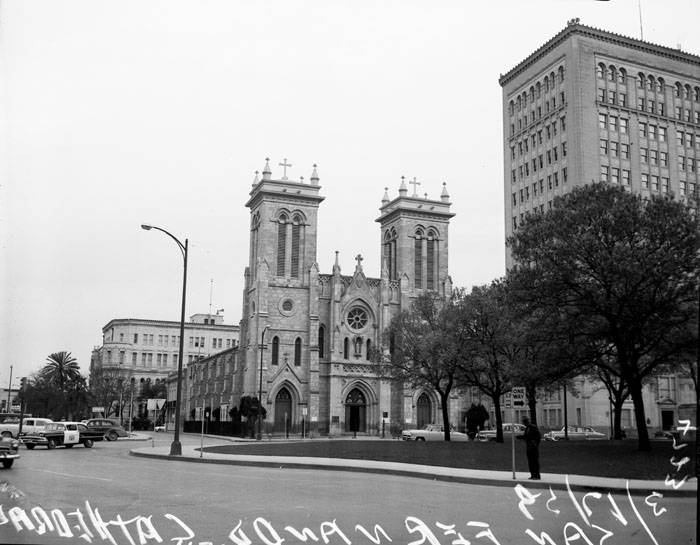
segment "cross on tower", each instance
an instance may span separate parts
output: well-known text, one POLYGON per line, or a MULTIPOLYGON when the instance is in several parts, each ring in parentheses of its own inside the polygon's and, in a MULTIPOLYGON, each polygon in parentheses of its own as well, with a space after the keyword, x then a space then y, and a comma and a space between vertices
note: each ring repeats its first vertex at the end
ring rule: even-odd
POLYGON ((413 195, 414 197, 417 196, 417 186, 420 185, 421 185, 421 183, 416 181, 416 177, 414 177, 412 181, 409 181, 409 185, 413 185, 414 186, 413 195))
POLYGON ((360 255, 362 254, 358 254, 355 258, 357 262, 357 267, 360 268, 361 268, 361 262, 363 259, 364 258, 360 255))
POLYGON ((284 158, 284 162, 283 163, 279 163, 279 166, 283 166, 284 171, 283 174, 282 180, 286 180, 288 179, 286 173, 286 171, 287 167, 291 167, 292 165, 287 163, 287 158, 284 158))

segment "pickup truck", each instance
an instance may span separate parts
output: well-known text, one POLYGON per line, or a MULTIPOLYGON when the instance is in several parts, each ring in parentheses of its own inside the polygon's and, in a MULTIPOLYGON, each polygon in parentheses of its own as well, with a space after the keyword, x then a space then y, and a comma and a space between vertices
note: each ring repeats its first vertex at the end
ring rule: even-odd
POLYGON ((63 446, 70 448, 77 444, 81 444, 87 448, 92 448, 95 441, 103 441, 103 434, 89 430, 85 425, 79 422, 53 422, 47 424, 42 431, 36 433, 23 436, 23 442, 28 449, 31 450, 40 445, 45 446, 49 449, 53 449, 58 446, 63 446))

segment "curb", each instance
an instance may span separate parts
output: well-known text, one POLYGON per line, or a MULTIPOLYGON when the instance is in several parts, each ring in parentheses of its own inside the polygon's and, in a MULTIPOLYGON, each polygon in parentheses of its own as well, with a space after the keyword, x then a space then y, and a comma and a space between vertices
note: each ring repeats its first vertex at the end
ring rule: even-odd
MULTIPOLYGON (((327 464, 308 462, 296 462, 268 460, 263 458, 275 458, 271 457, 258 456, 259 460, 244 460, 233 458, 203 458, 188 456, 171 456, 167 454, 150 453, 131 449, 128 453, 132 456, 165 460, 251 467, 262 467, 284 469, 304 469, 353 472, 400 476, 427 480, 477 485, 511 487, 521 483, 529 489, 546 490, 566 490, 567 486, 563 483, 553 483, 545 481, 532 481, 525 479, 506 480, 489 477, 475 477, 422 472, 388 467, 360 467, 343 465, 340 458, 336 464, 327 464)), ((669 486, 665 489, 660 489, 656 486, 654 481, 650 481, 648 489, 633 488, 629 489, 630 494, 637 496, 647 496, 656 490, 662 492, 664 497, 693 497, 697 496, 697 490, 688 488, 675 490, 669 486)), ((615 485, 609 485, 601 486, 592 484, 570 483, 571 490, 587 492, 592 491, 599 491, 603 488, 607 491, 628 492, 626 487, 615 485)))

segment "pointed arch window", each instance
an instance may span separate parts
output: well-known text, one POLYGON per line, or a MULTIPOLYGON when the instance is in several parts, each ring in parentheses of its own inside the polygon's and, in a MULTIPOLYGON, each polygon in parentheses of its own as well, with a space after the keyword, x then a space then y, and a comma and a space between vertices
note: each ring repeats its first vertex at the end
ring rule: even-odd
POLYGON ((423 286, 423 277, 422 273, 423 265, 423 258, 422 254, 423 250, 423 231, 419 229, 415 231, 414 250, 414 287, 420 290, 423 286))
POLYGON ((272 341, 272 349, 271 364, 274 365, 278 365, 279 363, 279 337, 275 336, 272 341))
POLYGON ((366 359, 369 361, 371 358, 371 341, 369 338, 366 342, 366 359))
POLYGON ((320 324, 318 332, 318 354, 319 358, 325 357, 324 351, 325 345, 325 327, 320 324))
POLYGON ((426 245, 426 288, 430 290, 435 290, 435 274, 436 252, 437 247, 434 233, 430 233, 427 240, 426 245))
POLYGON ((301 364, 301 356, 302 342, 300 337, 297 337, 295 341, 294 356, 294 365, 296 366, 300 366, 301 364))
POLYGON ((291 265, 291 276, 295 278, 299 278, 300 260, 300 247, 301 231, 302 219, 299 215, 295 215, 292 226, 292 232, 291 265))
POLYGON ((384 263, 388 271, 389 278, 393 280, 397 279, 396 260, 396 255, 397 251, 396 246, 397 239, 396 232, 393 228, 386 231, 384 238, 384 263))
POLYGON ((349 355, 349 340, 346 336, 344 339, 343 350, 343 355, 344 359, 348 359, 349 355))
POLYGON ((287 232, 287 214, 281 214, 279 218, 278 231, 277 258, 277 276, 285 276, 286 254, 287 232))

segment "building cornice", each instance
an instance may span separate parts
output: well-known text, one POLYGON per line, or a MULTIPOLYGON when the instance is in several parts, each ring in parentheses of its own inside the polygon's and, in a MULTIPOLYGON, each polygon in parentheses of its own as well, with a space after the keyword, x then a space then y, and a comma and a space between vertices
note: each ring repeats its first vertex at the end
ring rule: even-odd
MULTIPOLYGON (((146 319, 124 318, 120 319, 112 319, 101 329, 104 332, 111 327, 118 325, 160 326, 175 327, 180 328, 180 321, 174 321, 154 320, 146 319)), ((226 331, 235 332, 240 330, 239 325, 218 324, 204 324, 189 322, 185 322, 184 326, 185 330, 200 329, 208 329, 214 331, 226 331)))
POLYGON ((570 37, 574 35, 579 35, 649 53, 676 61, 688 63, 700 67, 700 56, 689 53, 676 49, 652 43, 577 23, 569 23, 565 28, 531 54, 509 71, 499 77, 499 84, 503 87, 532 65, 541 59, 570 37))

